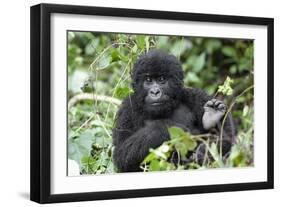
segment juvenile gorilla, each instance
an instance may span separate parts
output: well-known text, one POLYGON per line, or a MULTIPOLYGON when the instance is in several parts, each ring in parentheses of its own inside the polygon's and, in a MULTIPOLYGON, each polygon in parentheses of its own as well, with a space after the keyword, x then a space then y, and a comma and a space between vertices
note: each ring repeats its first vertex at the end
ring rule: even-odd
MULTIPOLYGON (((124 100, 121 107, 118 112, 116 122, 116 126, 113 132, 113 143, 115 147, 113 156, 115 165, 122 172, 128 172, 141 171, 140 164, 148 153, 150 148, 157 148, 165 141, 170 139, 167 128, 173 126, 179 127, 193 134, 201 134, 206 133, 213 128, 219 129, 220 122, 226 111, 226 106, 223 102, 213 98, 201 90, 183 87, 183 71, 180 63, 174 56, 158 50, 152 50, 139 57, 134 66, 132 74, 132 85, 134 92, 131 96, 124 100)), ((232 140, 235 135, 235 130, 231 116, 227 116, 223 136, 223 155, 230 151, 232 140)), ((201 151, 202 157, 205 152, 205 148, 200 144, 197 150, 201 151)))

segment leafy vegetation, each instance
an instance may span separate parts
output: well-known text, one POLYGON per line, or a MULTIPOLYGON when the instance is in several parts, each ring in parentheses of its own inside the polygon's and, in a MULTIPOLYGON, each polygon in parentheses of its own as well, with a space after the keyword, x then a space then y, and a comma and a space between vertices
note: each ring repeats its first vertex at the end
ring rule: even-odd
MULTIPOLYGON (((133 92, 131 88, 130 75, 133 65, 139 55, 153 48, 161 49, 173 54, 181 60, 185 76, 184 83, 186 87, 196 87, 204 89, 210 94, 215 94, 225 100, 238 125, 237 143, 233 147, 228 158, 221 157, 219 141, 213 142, 209 135, 195 136, 187 133, 178 128, 173 127, 168 130, 172 138, 156 149, 152 149, 141 165, 144 171, 167 170, 196 169, 220 167, 241 167, 253 165, 253 41, 247 40, 191 37, 134 35, 97 33, 87 32, 68 32, 68 157, 79 164, 81 174, 99 174, 116 172, 112 160, 113 147, 112 142, 112 131, 116 114, 121 101, 133 92), (200 141, 205 143, 213 159, 201 165, 195 162, 184 165, 169 162, 175 150, 183 159, 189 151, 191 154, 200 141)), ((218 135, 215 139, 220 140, 218 135)))

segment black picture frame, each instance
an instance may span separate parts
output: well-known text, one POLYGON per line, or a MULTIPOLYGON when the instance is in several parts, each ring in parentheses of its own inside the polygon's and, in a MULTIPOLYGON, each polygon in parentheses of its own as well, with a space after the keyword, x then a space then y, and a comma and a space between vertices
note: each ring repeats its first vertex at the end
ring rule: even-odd
POLYGON ((44 4, 40 4, 31 7, 31 40, 31 55, 30 59, 31 65, 31 145, 30 159, 31 161, 30 188, 30 199, 35 202, 44 203, 80 201, 92 200, 111 199, 169 195, 188 194, 218 192, 263 189, 271 189, 274 185, 274 151, 273 143, 274 111, 273 102, 274 88, 273 77, 274 73, 273 69, 274 19, 268 18, 221 15, 159 11, 95 7, 66 5, 44 4), (68 194, 51 194, 50 189, 50 171, 51 167, 50 158, 51 142, 50 144, 51 116, 51 97, 50 51, 50 31, 51 33, 50 16, 54 13, 60 13, 90 15, 121 17, 148 18, 155 19, 188 21, 212 23, 225 23, 255 25, 262 25, 267 27, 267 72, 268 76, 267 85, 267 102, 268 106, 267 111, 267 145, 267 181, 263 182, 255 182, 232 184, 206 185, 202 186, 177 187, 145 189, 114 191, 98 192, 91 192, 68 194))

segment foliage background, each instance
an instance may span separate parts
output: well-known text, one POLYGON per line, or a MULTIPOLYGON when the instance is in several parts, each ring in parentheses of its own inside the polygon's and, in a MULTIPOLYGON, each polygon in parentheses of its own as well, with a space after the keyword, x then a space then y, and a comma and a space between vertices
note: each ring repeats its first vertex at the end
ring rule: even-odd
MULTIPOLYGON (((79 166, 81 174, 91 174, 112 173, 116 171, 112 162, 112 153, 113 149, 111 136, 119 101, 126 97, 132 92, 130 86, 130 72, 137 57, 141 54, 153 48, 161 49, 173 54, 181 61, 185 76, 184 82, 185 86, 202 88, 210 94, 215 94, 218 88, 229 75, 233 81, 233 93, 224 100, 229 105, 234 99, 235 103, 232 113, 238 126, 238 141, 232 148, 229 158, 223 161, 223 167, 241 167, 253 165, 253 91, 248 92, 236 98, 241 92, 253 85, 253 40, 226 39, 191 37, 112 34, 85 32, 68 32, 68 100, 69 104, 68 117, 68 157, 76 162, 79 166)), ((194 165, 194 168, 222 167, 215 163, 220 161, 215 159, 214 163, 206 166, 194 165)))

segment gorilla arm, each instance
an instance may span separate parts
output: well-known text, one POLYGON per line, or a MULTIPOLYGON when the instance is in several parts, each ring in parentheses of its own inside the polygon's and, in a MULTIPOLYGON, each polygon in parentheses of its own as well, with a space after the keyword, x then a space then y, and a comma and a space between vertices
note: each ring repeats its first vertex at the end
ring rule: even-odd
MULTIPOLYGON (((197 126, 200 130, 202 132, 207 132, 212 128, 216 128, 220 130, 221 123, 226 111, 226 105, 221 101, 214 98, 211 97, 213 96, 208 95, 203 91, 199 89, 192 89, 188 88, 185 95, 188 99, 185 101, 195 114, 197 126)), ((229 113, 225 123, 224 128, 225 133, 229 136, 235 136, 236 132, 236 130, 231 114, 229 113)))
POLYGON ((132 126, 133 121, 128 118, 128 114, 130 110, 123 108, 120 112, 117 121, 118 125, 115 129, 113 133, 114 145, 115 145, 114 154, 114 162, 118 169, 122 172, 131 172, 140 171, 142 170, 138 167, 148 153, 150 148, 156 148, 162 144, 165 141, 169 140, 169 135, 167 129, 165 125, 162 121, 156 120, 144 123, 145 124, 135 131, 133 125, 132 126))
MULTIPOLYGON (((189 92, 189 98, 191 101, 190 105, 193 106, 193 110, 196 114, 196 121, 199 129, 201 129, 200 131, 205 133, 210 131, 212 128, 217 130, 219 136, 220 135, 222 128, 221 129, 222 120, 225 114, 226 110, 226 105, 222 101, 215 99, 211 99, 213 98, 205 93, 205 92, 198 89, 187 89, 189 92)), ((227 154, 230 150, 232 145, 235 141, 236 135, 236 128, 232 117, 230 112, 227 117, 223 128, 222 139, 222 151, 223 155, 227 154)), ((198 151, 203 151, 200 154, 204 155, 205 147, 198 147, 198 151)))

